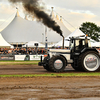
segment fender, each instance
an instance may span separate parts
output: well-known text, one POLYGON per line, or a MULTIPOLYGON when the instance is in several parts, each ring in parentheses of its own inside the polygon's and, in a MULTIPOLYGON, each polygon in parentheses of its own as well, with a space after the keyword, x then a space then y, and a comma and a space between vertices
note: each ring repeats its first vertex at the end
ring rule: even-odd
POLYGON ((89 51, 96 51, 94 52, 100 53, 96 50, 98 49, 92 48, 85 48, 80 52, 83 53, 89 51))

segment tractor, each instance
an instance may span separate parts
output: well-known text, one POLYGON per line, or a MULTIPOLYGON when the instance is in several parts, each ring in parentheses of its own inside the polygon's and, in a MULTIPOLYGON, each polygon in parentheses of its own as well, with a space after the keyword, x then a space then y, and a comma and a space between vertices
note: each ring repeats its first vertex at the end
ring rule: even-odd
POLYGON ((69 37, 68 42, 69 40, 69 49, 52 49, 48 50, 48 54, 47 57, 45 57, 42 61, 42 57, 41 55, 41 60, 38 64, 39 66, 43 66, 47 71, 58 72, 63 72, 65 68, 68 64, 72 64, 71 65, 75 70, 79 71, 92 72, 99 71, 100 69, 100 56, 98 50, 95 48, 91 47, 90 38, 89 39, 86 35, 82 35, 82 36, 73 37, 69 37))

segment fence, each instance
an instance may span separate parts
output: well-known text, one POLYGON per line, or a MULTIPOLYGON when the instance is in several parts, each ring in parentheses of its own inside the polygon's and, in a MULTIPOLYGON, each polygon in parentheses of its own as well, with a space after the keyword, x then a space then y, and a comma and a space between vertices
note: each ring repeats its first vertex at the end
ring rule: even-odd
MULTIPOLYGON (((21 61, 19 60, 23 61, 27 61, 31 60, 29 61, 34 60, 40 60, 41 55, 0 55, 0 60, 2 61, 7 60, 5 61, 9 60, 7 61, 11 60, 15 61, 13 60, 18 61, 16 60, 21 61)), ((42 55, 43 60, 44 58, 44 57, 47 55, 42 55)))

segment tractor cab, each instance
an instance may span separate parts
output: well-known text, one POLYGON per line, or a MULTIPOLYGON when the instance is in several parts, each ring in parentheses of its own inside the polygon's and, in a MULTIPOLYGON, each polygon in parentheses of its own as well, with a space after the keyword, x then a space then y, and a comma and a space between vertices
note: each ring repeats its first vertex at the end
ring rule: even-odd
POLYGON ((83 37, 79 36, 81 37, 74 37, 70 38, 70 47, 69 45, 71 52, 81 52, 81 50, 85 49, 83 48, 87 48, 91 47, 90 41, 91 40, 86 38, 88 37, 83 37))

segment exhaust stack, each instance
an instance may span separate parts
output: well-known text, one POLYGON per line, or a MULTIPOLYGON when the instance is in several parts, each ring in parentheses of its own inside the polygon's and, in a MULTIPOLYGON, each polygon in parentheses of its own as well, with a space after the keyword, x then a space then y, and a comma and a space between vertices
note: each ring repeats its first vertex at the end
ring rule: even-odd
POLYGON ((64 36, 62 36, 63 38, 62 49, 64 49, 64 36))

